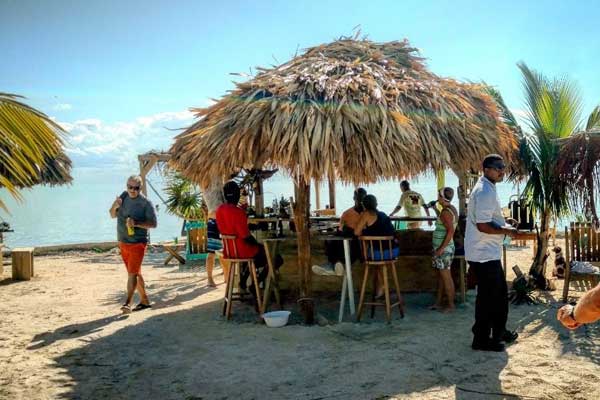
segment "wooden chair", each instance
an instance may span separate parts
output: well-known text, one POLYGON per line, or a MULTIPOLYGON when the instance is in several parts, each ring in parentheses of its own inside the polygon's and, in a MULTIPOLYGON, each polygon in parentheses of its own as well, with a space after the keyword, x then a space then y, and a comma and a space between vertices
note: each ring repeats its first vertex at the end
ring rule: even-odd
POLYGON ((185 229, 187 233, 186 250, 186 255, 185 259, 188 261, 197 260, 205 260, 207 257, 207 225, 205 221, 187 221, 185 224, 185 229))
POLYGON ((391 308, 397 305, 402 319, 404 316, 403 301, 396 269, 397 257, 392 257, 389 259, 384 259, 384 248, 387 248, 391 254, 394 236, 363 236, 359 238, 365 267, 357 313, 357 322, 360 321, 364 305, 371 305, 371 318, 373 318, 375 306, 384 306, 386 311, 386 319, 389 324, 391 321, 391 308), (379 270, 382 270, 383 278, 385 302, 376 302, 376 290, 379 270), (388 268, 391 270, 397 296, 397 302, 392 304, 390 300, 390 293, 388 281, 388 268), (365 297, 366 287, 368 283, 369 271, 374 268, 372 275, 373 293, 372 302, 365 302, 365 297), (379 256, 375 252, 379 251, 379 256))
POLYGON ((587 222, 582 223, 578 222, 571 222, 570 229, 565 226, 565 239, 566 243, 565 256, 566 265, 563 292, 563 302, 567 303, 570 284, 573 281, 583 283, 582 288, 586 290, 598 284, 600 278, 600 274, 586 274, 576 273, 571 270, 570 264, 571 260, 591 262, 593 265, 600 266, 600 231, 596 230, 591 223, 587 222))
POLYGON ((225 289, 225 293, 223 307, 223 315, 230 319, 231 315, 232 302, 235 300, 243 300, 243 294, 240 292, 234 293, 234 287, 236 278, 241 281, 241 271, 242 265, 247 264, 256 292, 257 313, 262 310, 262 304, 259 285, 255 266, 253 258, 239 258, 236 243, 236 235, 228 235, 220 234, 223 244, 223 250, 224 260, 229 262, 229 274, 225 289))

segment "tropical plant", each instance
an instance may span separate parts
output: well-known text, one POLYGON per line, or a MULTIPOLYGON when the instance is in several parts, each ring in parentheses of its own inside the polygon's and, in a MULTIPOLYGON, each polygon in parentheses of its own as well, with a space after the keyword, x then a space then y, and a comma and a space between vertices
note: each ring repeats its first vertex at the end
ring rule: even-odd
MULTIPOLYGON (((570 189, 560 178, 557 166, 561 153, 560 141, 583 129, 581 116, 582 102, 579 90, 576 84, 567 78, 549 79, 542 74, 529 68, 525 63, 519 63, 518 67, 522 73, 525 96, 527 129, 522 129, 514 116, 506 106, 498 92, 495 97, 502 110, 505 121, 517 129, 521 136, 520 154, 528 179, 524 189, 523 196, 540 219, 539 231, 537 233, 537 250, 529 274, 538 277, 544 276, 549 234, 550 220, 562 218, 570 213, 569 203, 570 189)), ((596 108, 589 119, 591 126, 595 125, 600 118, 600 112, 596 108)))
MULTIPOLYGON (((21 102, 22 96, 0 92, 0 187, 6 188, 10 194, 20 200, 20 189, 38 184, 62 184, 72 181, 70 174, 71 162, 63 150, 63 142, 65 131, 56 123, 49 119, 47 115, 21 102)), ((0 199, 0 207, 7 209, 0 199)))
POLYGON ((169 172, 167 179, 167 186, 164 188, 167 195, 166 204, 168 212, 189 221, 194 220, 201 220, 205 218, 206 213, 203 201, 202 196, 197 186, 177 172, 169 172))

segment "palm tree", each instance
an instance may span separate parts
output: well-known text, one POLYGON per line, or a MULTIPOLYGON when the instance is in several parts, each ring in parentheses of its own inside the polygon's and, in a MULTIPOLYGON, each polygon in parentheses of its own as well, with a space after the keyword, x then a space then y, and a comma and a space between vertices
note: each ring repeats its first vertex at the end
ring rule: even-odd
MULTIPOLYGON (((71 162, 63 150, 63 142, 65 131, 43 113, 21 102, 22 96, 0 92, 0 187, 6 188, 10 194, 20 200, 20 189, 38 184, 62 184, 72 181, 70 174, 71 162)), ((6 210, 4 203, 0 199, 0 207, 6 210)))
MULTIPOLYGON (((500 95, 496 93, 496 98, 503 111, 504 119, 521 134, 521 159, 526 172, 529 176, 522 195, 530 203, 533 210, 540 218, 540 225, 537 234, 537 250, 529 274, 539 279, 538 283, 543 281, 549 234, 549 225, 551 220, 560 218, 569 214, 569 206, 570 188, 560 178, 557 166, 561 153, 560 139, 564 139, 581 130, 582 126, 581 112, 582 102, 579 90, 575 83, 565 78, 550 80, 542 74, 529 68, 525 63, 519 63, 518 67, 522 73, 525 96, 527 130, 522 129, 512 114, 505 105, 500 95)), ((587 128, 596 126, 600 120, 600 112, 597 107, 588 120, 587 128)))
POLYGON ((201 194, 196 185, 186 178, 177 172, 170 172, 168 175, 167 185, 165 191, 167 195, 166 204, 168 212, 189 221, 194 220, 202 220, 206 217, 206 212, 201 194))

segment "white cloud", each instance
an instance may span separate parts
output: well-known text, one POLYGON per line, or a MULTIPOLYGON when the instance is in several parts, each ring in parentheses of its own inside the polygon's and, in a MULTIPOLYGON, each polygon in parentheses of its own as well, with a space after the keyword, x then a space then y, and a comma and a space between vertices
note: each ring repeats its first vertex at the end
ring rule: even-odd
POLYGON ((60 104, 56 104, 53 108, 53 110, 58 111, 67 111, 72 109, 73 108, 71 104, 65 103, 58 103, 60 104))
POLYGON ((171 146, 173 137, 181 131, 178 130, 189 126, 193 121, 193 114, 188 111, 179 111, 175 112, 165 112, 136 118, 131 121, 124 121, 112 123, 106 123, 100 119, 94 118, 83 119, 73 122, 58 122, 68 133, 66 146, 68 153, 76 166, 112 166, 137 167, 137 155, 152 150, 167 150, 171 146))

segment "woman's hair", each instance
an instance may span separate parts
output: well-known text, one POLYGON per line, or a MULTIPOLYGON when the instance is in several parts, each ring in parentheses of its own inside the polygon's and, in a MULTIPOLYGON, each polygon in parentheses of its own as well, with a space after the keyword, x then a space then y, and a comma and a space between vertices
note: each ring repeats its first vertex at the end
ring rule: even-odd
POLYGON ((449 202, 450 202, 453 200, 454 194, 454 189, 450 187, 445 187, 442 189, 440 189, 439 193, 442 198, 449 202))
POLYGON ((377 200, 375 196, 371 194, 367 194, 364 198, 362 202, 363 205, 366 210, 372 211, 376 211, 377 209, 377 204, 378 206, 377 200))

